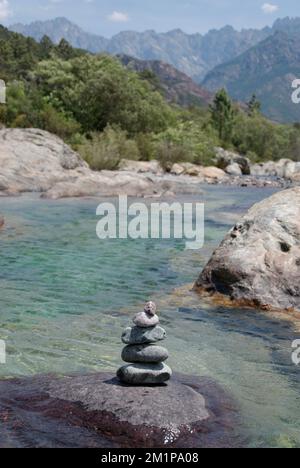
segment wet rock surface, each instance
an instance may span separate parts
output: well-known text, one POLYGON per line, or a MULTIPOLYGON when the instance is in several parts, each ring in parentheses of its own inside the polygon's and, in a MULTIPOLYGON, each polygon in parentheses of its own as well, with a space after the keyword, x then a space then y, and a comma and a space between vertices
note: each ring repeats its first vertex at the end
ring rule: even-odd
POLYGON ((249 211, 234 227, 227 235, 222 243, 216 250, 197 281, 196 286, 200 292, 206 292, 213 295, 220 294, 239 304, 266 309, 274 309, 300 311, 300 186, 277 193, 252 207, 249 211))
POLYGON ((112 374, 106 373, 58 378, 50 375, 27 378, 0 381, 0 447, 157 447, 226 447, 239 446, 244 443, 236 435, 239 419, 237 407, 230 396, 217 384, 208 378, 200 378, 176 374, 168 386, 144 386, 134 387, 121 384, 112 374))

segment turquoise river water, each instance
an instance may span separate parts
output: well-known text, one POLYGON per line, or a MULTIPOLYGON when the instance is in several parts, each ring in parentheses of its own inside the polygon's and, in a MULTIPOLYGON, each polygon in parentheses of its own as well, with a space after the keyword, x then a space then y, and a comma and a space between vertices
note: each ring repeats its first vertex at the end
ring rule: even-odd
POLYGON ((300 447, 300 368, 293 364, 291 358, 293 340, 300 337, 288 322, 276 320, 270 316, 253 311, 215 307, 189 293, 186 286, 194 281, 212 252, 233 224, 251 205, 273 193, 270 189, 207 187, 204 195, 198 198, 205 201, 206 219, 206 243, 201 251, 187 251, 183 241, 173 240, 99 240, 96 235, 96 209, 100 200, 90 199, 51 201, 40 200, 37 196, 0 199, 0 213, 6 217, 6 227, 0 234, 0 295, 1 299, 0 320, 0 338, 7 342, 7 364, 0 366, 0 377, 51 372, 62 374, 100 370, 116 370, 120 363, 120 335, 124 327, 130 323, 131 316, 140 310, 145 300, 152 299, 158 302, 162 323, 168 331, 167 347, 170 353, 170 364, 173 369, 183 373, 211 376, 224 385, 237 400, 241 409, 243 430, 246 435, 249 446, 268 447, 300 447))

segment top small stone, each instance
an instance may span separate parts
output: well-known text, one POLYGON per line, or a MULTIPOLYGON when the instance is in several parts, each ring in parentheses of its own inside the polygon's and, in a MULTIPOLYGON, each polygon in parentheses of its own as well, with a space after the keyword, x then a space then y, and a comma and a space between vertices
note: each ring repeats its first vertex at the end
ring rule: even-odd
POLYGON ((155 303, 151 301, 147 303, 146 304, 144 310, 145 313, 151 316, 155 316, 156 314, 157 308, 155 303))

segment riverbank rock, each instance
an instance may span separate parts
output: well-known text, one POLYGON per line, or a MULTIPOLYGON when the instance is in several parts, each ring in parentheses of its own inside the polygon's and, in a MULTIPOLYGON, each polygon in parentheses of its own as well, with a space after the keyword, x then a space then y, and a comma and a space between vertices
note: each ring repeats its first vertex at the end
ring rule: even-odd
POLYGON ((240 169, 240 174, 233 174, 236 175, 250 175, 251 170, 250 167, 250 160, 245 156, 233 152, 227 151, 220 147, 215 147, 216 158, 215 162, 218 168, 222 169, 230 174, 232 173, 228 171, 227 167, 234 165, 238 165, 240 169))
POLYGON ((162 175, 164 171, 162 167, 159 162, 155 160, 149 161, 140 161, 122 159, 117 170, 122 171, 141 173, 151 173, 157 175, 162 175))
POLYGON ((235 225, 215 252, 196 283, 196 287, 201 293, 218 294, 227 297, 235 303, 268 309, 293 310, 300 311, 300 186, 277 193, 269 198, 253 206, 245 216, 235 225))
POLYGON ((242 171, 240 167, 237 163, 232 163, 226 167, 226 173, 233 176, 243 176, 242 171))
POLYGON ((93 375, 58 377, 49 375, 0 381, 0 447, 77 448, 85 447, 90 448, 142 448, 177 447, 181 448, 222 447, 235 447, 243 445, 243 441, 236 436, 239 419, 237 406, 231 397, 215 382, 209 379, 176 374, 168 386, 144 386, 134 387, 123 385, 110 373, 100 373, 93 375))
POLYGON ((278 161, 269 161, 264 163, 254 164, 251 168, 251 175, 258 177, 276 177, 280 178, 293 180, 297 180, 298 176, 300 176, 300 162, 296 162, 289 159, 282 159, 278 161))
POLYGON ((213 166, 206 167, 190 163, 183 163, 179 164, 177 163, 172 166, 170 173, 174 175, 179 176, 185 175, 199 178, 203 182, 210 183, 214 183, 222 181, 226 178, 226 174, 223 170, 213 166))
MULTIPOLYGON (((0 196, 16 195, 27 192, 38 192, 45 198, 56 199, 70 197, 99 196, 106 196, 110 197, 122 194, 134 197, 163 197, 165 193, 200 193, 199 181, 192 183, 183 179, 178 181, 176 177, 166 179, 161 175, 137 173, 136 168, 130 172, 124 171, 92 171, 79 155, 75 152, 58 137, 45 131, 34 129, 1 129, 0 134, 0 196)), ((158 163, 154 161, 149 163, 139 163, 134 161, 134 165, 139 165, 144 167, 142 171, 159 172, 158 163)))

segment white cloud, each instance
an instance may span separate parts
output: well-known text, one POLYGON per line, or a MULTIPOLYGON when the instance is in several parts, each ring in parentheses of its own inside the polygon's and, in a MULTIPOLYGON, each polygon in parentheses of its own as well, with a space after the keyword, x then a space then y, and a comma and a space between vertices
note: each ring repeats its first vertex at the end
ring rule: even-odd
POLYGON ((272 4, 268 3, 264 3, 261 8, 262 8, 262 11, 266 14, 272 14, 279 10, 279 6, 277 5, 272 4))
POLYGON ((10 6, 8 0, 0 0, 0 20, 3 20, 10 16, 11 14, 10 6))
POLYGON ((127 13, 118 11, 114 11, 109 15, 108 15, 107 19, 113 22, 117 22, 124 23, 129 21, 129 16, 127 13))

